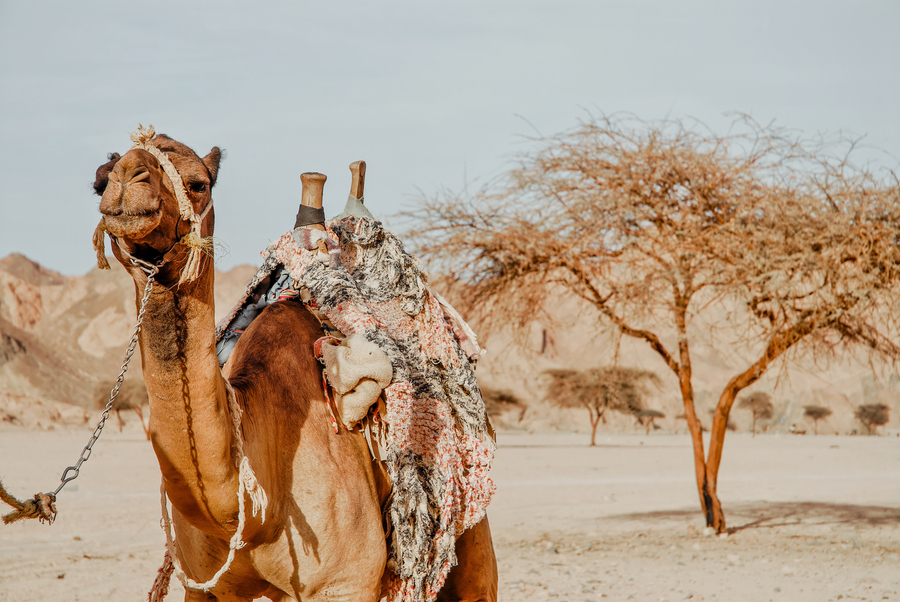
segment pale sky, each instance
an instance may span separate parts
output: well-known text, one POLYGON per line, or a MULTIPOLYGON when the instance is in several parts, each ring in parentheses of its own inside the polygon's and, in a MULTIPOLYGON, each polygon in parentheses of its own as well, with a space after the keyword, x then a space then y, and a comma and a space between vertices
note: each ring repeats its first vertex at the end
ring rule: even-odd
POLYGON ((64 274, 85 274, 94 264, 91 236, 99 216, 91 185, 95 169, 110 151, 125 152, 138 123, 149 124, 194 148, 202 156, 215 144, 226 150, 215 191, 217 235, 231 250, 216 262, 224 270, 241 263, 257 264, 264 246, 292 227, 300 196, 300 173, 315 170, 326 174, 325 206, 328 216, 341 211, 349 188, 349 162, 367 160, 366 204, 377 217, 388 218, 426 194, 478 186, 508 169, 536 131, 548 135, 571 127, 589 114, 631 112, 644 119, 696 118, 723 133, 735 111, 811 134, 848 132, 889 153, 872 155, 882 164, 895 169, 900 163, 900 3, 896 0, 847 1, 555 1, 519 0, 264 2, 157 0, 153 2, 0 0, 0 258, 16 251, 64 274))

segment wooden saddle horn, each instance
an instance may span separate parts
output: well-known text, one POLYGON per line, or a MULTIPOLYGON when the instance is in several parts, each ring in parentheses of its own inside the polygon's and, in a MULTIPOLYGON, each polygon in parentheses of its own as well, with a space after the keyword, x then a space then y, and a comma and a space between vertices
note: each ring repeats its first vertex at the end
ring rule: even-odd
POLYGON ((352 174, 352 178, 350 192, 351 197, 360 201, 363 202, 365 180, 366 166, 365 161, 357 161, 350 164, 349 168, 352 174))
POLYGON ((365 161, 357 161, 350 164, 349 168, 352 176, 349 196, 343 212, 334 218, 337 222, 347 217, 368 218, 375 219, 370 211, 364 206, 363 201, 366 169, 366 165, 365 161))
POLYGON ((302 185, 301 202, 294 227, 307 227, 324 230, 325 214, 322 206, 324 186, 327 176, 316 172, 307 172, 300 175, 302 185))

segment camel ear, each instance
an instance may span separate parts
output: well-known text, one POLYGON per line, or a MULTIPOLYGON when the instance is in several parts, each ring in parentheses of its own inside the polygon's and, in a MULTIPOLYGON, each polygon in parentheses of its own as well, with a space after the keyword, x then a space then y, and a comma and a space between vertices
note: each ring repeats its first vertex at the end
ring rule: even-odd
POLYGON ((210 187, 215 185, 217 178, 217 174, 222 156, 222 151, 217 147, 213 147, 208 155, 202 159, 210 174, 210 187))
POLYGON ((93 185, 94 190, 97 195, 102 196, 108 183, 108 178, 109 174, 121 157, 118 153, 108 153, 108 162, 102 165, 96 170, 95 181, 93 185))

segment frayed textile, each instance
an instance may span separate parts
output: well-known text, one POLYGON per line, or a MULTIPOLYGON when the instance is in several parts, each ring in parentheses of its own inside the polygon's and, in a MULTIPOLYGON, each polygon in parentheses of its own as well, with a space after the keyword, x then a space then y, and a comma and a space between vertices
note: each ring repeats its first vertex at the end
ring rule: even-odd
POLYGON ((327 232, 300 229, 283 235, 263 253, 264 262, 239 306, 219 325, 218 337, 251 296, 256 286, 281 264, 290 272, 295 287, 308 289, 314 308, 345 336, 362 335, 390 357, 394 380, 384 389, 386 465, 394 490, 388 511, 394 532, 387 566, 393 574, 387 599, 392 602, 422 602, 434 600, 452 566, 456 565, 455 542, 463 532, 483 519, 495 488, 489 474, 495 448, 472 362, 481 351, 468 328, 458 315, 446 314, 440 299, 430 292, 416 259, 406 253, 400 240, 378 221, 367 218, 348 217, 339 222, 330 222, 327 232), (320 250, 319 240, 324 240, 327 253, 320 250))

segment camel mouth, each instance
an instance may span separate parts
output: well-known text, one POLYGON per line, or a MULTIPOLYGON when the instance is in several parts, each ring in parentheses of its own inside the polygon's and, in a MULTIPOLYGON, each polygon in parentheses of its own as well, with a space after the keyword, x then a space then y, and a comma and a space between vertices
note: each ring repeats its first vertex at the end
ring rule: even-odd
POLYGON ((106 231, 117 238, 133 241, 140 241, 147 238, 159 225, 162 219, 162 208, 151 211, 141 211, 134 214, 123 213, 115 214, 105 214, 103 220, 106 231))

